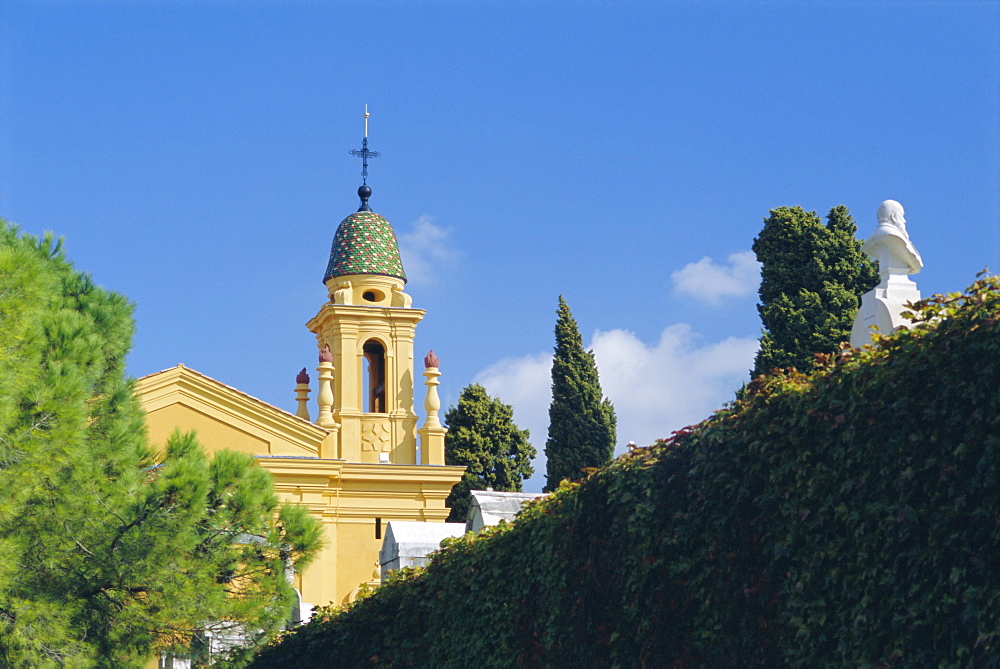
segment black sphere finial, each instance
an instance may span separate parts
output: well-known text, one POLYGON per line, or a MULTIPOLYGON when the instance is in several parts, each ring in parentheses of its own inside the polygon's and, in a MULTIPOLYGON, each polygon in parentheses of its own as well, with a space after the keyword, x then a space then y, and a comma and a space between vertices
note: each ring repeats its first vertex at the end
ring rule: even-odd
POLYGON ((361 205, 357 211, 372 211, 368 203, 368 200, 372 193, 372 189, 364 183, 363 185, 358 188, 358 195, 361 200, 361 205))

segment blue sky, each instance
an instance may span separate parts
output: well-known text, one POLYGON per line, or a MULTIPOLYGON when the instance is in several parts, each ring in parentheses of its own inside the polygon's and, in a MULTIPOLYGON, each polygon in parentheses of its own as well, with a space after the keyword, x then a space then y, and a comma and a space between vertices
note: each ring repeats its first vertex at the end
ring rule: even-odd
POLYGON ((597 357, 605 390, 618 408, 620 444, 650 442, 712 413, 747 376, 760 328, 755 309, 757 273, 748 250, 770 208, 795 204, 822 214, 840 203, 852 209, 862 238, 874 228, 878 203, 892 197, 906 207, 909 233, 926 266, 915 279, 924 295, 964 289, 984 266, 1000 266, 1000 2, 132 2, 7 0, 0 4, 0 216, 35 234, 50 229, 65 237, 70 257, 100 283, 135 300, 138 329, 129 372, 138 376, 182 363, 278 406, 293 409, 295 372, 315 365, 315 342, 304 326, 325 300, 321 281, 336 225, 356 207, 361 164, 347 153, 361 144, 363 105, 369 104, 371 147, 383 154, 370 164, 371 206, 392 221, 402 245, 415 306, 429 311, 418 331, 417 350, 435 349, 442 360, 442 396, 447 407, 466 384, 479 380, 509 403, 541 452, 547 424, 548 366, 558 294, 564 295, 597 357))

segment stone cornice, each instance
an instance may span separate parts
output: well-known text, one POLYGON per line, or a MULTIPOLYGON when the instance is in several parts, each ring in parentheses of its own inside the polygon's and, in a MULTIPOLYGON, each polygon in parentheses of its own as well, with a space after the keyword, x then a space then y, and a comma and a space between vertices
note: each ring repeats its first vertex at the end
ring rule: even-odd
POLYGON ((449 490, 461 477, 466 469, 462 466, 406 465, 351 463, 343 460, 287 456, 257 456, 256 461, 262 466, 276 476, 314 479, 313 483, 323 482, 329 488, 363 486, 356 494, 361 496, 385 494, 385 486, 409 486, 416 490, 430 492, 438 488, 445 487, 449 490), (362 485, 368 482, 377 482, 377 486, 362 485))
POLYGON ((421 309, 396 307, 380 307, 326 303, 321 308, 317 315, 306 323, 306 327, 314 333, 318 331, 321 323, 336 316, 338 319, 345 316, 350 317, 344 322, 351 324, 351 327, 364 327, 368 325, 377 329, 384 328, 386 321, 411 321, 414 325, 424 318, 426 311, 421 309))
POLYGON ((355 484, 367 481, 376 481, 384 483, 412 483, 417 480, 424 488, 445 485, 450 489, 461 477, 465 470, 465 466, 407 465, 346 463, 342 474, 345 484, 355 484))

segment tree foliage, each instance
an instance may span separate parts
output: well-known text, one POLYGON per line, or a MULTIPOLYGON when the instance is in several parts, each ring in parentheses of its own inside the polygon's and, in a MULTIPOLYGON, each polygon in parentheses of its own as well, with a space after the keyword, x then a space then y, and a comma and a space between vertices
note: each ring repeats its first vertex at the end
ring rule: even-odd
POLYGON ((816 353, 833 354, 848 337, 862 296, 877 284, 877 264, 860 252, 861 244, 855 237, 856 225, 847 208, 841 205, 831 209, 824 226, 815 212, 806 212, 800 207, 780 207, 771 211, 752 247, 762 267, 758 309, 763 325, 763 332, 752 375, 756 377, 774 368, 794 367, 803 371, 812 370, 816 353))
POLYGON ((563 479, 577 480, 583 476, 583 470, 606 465, 613 457, 616 439, 616 416, 611 402, 603 397, 593 352, 585 350, 578 327, 565 300, 560 295, 555 330, 556 343, 552 369, 552 400, 549 411, 550 421, 545 449, 547 463, 545 491, 555 490, 563 479))
POLYGON ((481 385, 473 384, 463 389, 457 405, 449 408, 445 416, 448 431, 445 443, 445 459, 447 465, 463 465, 467 467, 462 479, 455 485, 446 501, 446 506, 450 508, 449 522, 465 522, 470 502, 470 490, 521 491, 523 481, 533 474, 532 462, 537 450, 529 443, 529 430, 520 430, 513 421, 513 408, 496 398, 490 397, 481 385))
POLYGON ((667 441, 628 453, 580 483, 563 483, 552 496, 529 505, 513 523, 447 542, 423 570, 403 570, 368 598, 321 615, 259 655, 252 667, 326 668, 333 660, 350 667, 580 666, 749 667, 997 667, 1000 654, 1000 395, 1000 278, 978 280, 967 293, 938 296, 920 304, 914 325, 861 350, 848 349, 826 358, 812 375, 789 371, 754 380, 745 399, 667 441))
POLYGON ((143 413, 123 369, 133 330, 132 306, 123 296, 98 288, 87 275, 75 271, 51 234, 39 241, 0 221, 0 491, 0 667, 92 666, 117 667, 142 666, 156 650, 172 648, 181 654, 209 630, 240 630, 253 646, 274 634, 287 619, 292 593, 285 579, 286 566, 304 567, 319 545, 321 528, 301 507, 279 506, 269 475, 244 454, 221 452, 210 460, 191 435, 174 434, 164 453, 156 454, 147 442, 143 413))

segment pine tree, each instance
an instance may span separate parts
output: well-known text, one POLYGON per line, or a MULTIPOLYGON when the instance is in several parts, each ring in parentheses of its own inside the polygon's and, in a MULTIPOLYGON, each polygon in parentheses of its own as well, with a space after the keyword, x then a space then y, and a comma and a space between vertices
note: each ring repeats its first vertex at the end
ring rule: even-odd
POLYGON ((322 528, 302 507, 280 506, 269 476, 246 455, 222 452, 210 460, 191 435, 173 435, 164 454, 156 454, 146 440, 143 412, 123 369, 133 330, 132 305, 123 297, 95 286, 88 276, 75 271, 50 234, 39 242, 0 221, 0 492, 0 666, 132 667, 144 665, 157 649, 173 648, 181 652, 212 626, 237 626, 252 647, 265 641, 286 622, 293 594, 284 576, 288 567, 303 568, 319 547, 322 528))
POLYGON ((529 430, 520 430, 513 421, 513 408, 488 394, 481 385, 473 384, 463 389, 457 405, 449 408, 445 416, 448 431, 445 443, 445 457, 447 465, 465 465, 467 469, 461 481, 454 486, 445 504, 451 509, 448 522, 464 522, 471 502, 470 490, 521 491, 523 481, 533 474, 532 461, 537 452, 529 441, 529 430))
POLYGON ((842 342, 849 340, 852 323, 862 296, 878 283, 877 265, 861 253, 861 243, 856 238, 856 225, 847 208, 841 205, 830 210, 825 227, 815 212, 806 212, 800 207, 780 207, 771 211, 752 247, 762 267, 758 309, 763 325, 761 343, 752 372, 754 377, 775 368, 794 367, 802 371, 812 370, 816 353, 834 353, 842 342))
POLYGON ((555 330, 556 343, 552 369, 552 387, 553 397, 549 412, 550 421, 545 449, 547 464, 545 492, 554 490, 563 479, 577 480, 583 476, 582 469, 605 466, 613 458, 616 436, 616 416, 610 401, 603 397, 593 352, 585 350, 578 327, 565 300, 560 295, 555 330))

